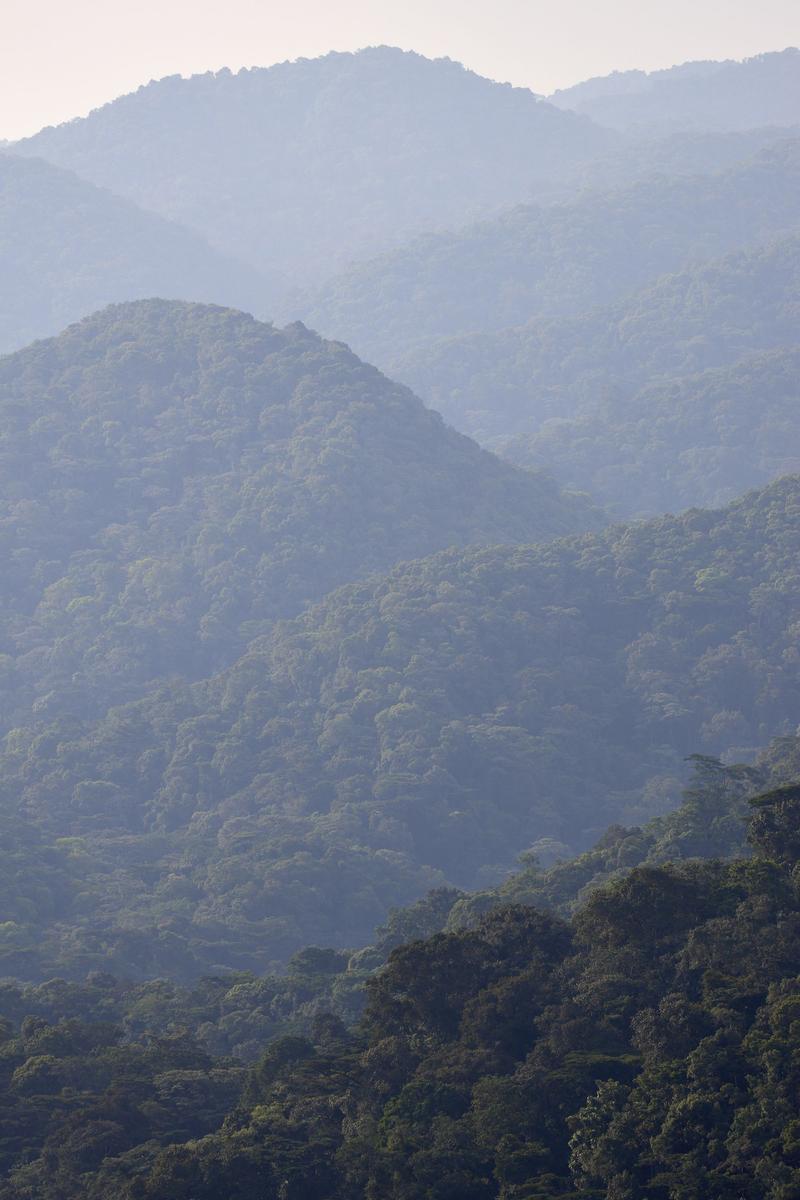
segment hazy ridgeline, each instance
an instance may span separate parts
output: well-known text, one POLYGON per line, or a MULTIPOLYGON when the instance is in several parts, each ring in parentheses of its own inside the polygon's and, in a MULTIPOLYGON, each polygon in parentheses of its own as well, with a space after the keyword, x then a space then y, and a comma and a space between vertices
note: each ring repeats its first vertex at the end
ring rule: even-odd
POLYGON ((800 333, 800 53, 617 74, 544 97, 483 79, 455 63, 383 47, 261 69, 162 79, 0 154, 0 798, 0 1200, 696 1200, 788 1200, 800 1192, 796 1102, 800 1053, 800 333))

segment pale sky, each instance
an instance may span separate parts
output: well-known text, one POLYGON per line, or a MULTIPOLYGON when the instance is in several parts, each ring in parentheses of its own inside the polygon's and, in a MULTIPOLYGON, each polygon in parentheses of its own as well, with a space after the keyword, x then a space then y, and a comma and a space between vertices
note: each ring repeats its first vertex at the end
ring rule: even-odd
POLYGON ((545 94, 593 75, 634 67, 653 69, 697 58, 739 58, 800 43, 800 0, 292 0, 0 0, 0 139, 18 137, 85 112, 156 77, 229 67, 233 69, 379 44, 393 44, 434 57, 446 55, 491 78, 512 82, 545 94))

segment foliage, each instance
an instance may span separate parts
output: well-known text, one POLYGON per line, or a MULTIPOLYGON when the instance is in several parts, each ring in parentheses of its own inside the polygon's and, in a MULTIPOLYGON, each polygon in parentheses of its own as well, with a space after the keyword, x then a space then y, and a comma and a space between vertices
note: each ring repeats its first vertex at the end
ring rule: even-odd
MULTIPOLYGON (((109 308, 55 338, 0 360, 0 539, 5 567, 0 583, 1 725, 5 731, 31 714, 89 716, 172 677, 199 678, 233 662, 252 638, 342 583, 450 545, 535 539, 596 525, 597 517, 583 501, 561 495, 549 480, 505 465, 443 425, 438 416, 345 350, 295 325, 282 332, 230 310, 160 300, 109 308)), ((77 803, 88 812, 102 800, 102 789, 88 783, 77 803)))
POLYGON ((784 474, 800 470, 800 436, 797 419, 800 396, 800 350, 793 348, 745 357, 734 365, 649 384, 632 395, 624 390, 607 397, 587 413, 571 420, 552 418, 537 433, 509 439, 503 446, 503 454, 516 463, 531 467, 545 467, 564 485, 583 488, 618 517, 647 516, 666 511, 679 511, 693 505, 726 504, 744 489, 761 486, 784 474))
MULTIPOLYGON (((388 1200, 552 1200, 556 1197, 695 1200, 700 1196, 784 1200, 796 1190, 796 1040, 800 1026, 798 866, 800 787, 786 783, 754 800, 750 857, 655 862, 647 855, 579 902, 572 921, 525 904, 502 903, 467 925, 398 946, 367 984, 368 1004, 359 1028, 320 1012, 302 1033, 282 1030, 248 1073, 231 1058, 214 1058, 198 1043, 192 1026, 210 1012, 258 1006, 258 982, 207 980, 182 1002, 186 1026, 160 1027, 179 1010, 163 984, 130 990, 101 975, 81 987, 60 982, 0 992, 0 1009, 8 1013, 0 1041, 2 1200, 220 1200, 349 1200, 380 1195, 388 1200)), ((744 813, 743 795, 759 773, 702 760, 683 809, 644 834, 661 853, 680 829, 685 850, 734 846, 729 836, 708 843, 709 830, 744 813)), ((761 783, 785 780, 798 765, 797 742, 775 743, 759 769, 761 783)), ((298 957, 304 968, 334 964, 321 950, 298 957)))
POLYGON ((548 418, 570 418, 590 412, 606 401, 623 401, 650 384, 666 385, 675 378, 733 364, 756 352, 796 346, 800 263, 800 238, 794 237, 665 276, 623 303, 570 318, 534 320, 526 325, 494 333, 479 333, 437 341, 397 362, 394 372, 458 427, 489 443, 520 433, 536 432, 548 418))
POLYGON ((590 846, 608 823, 640 820, 675 806, 682 783, 685 756, 695 751, 744 759, 772 733, 793 734, 797 724, 797 580, 800 480, 790 477, 717 513, 701 511, 540 546, 453 550, 335 592, 305 616, 254 642, 234 667, 191 688, 166 684, 144 699, 112 710, 97 723, 62 719, 9 734, 0 767, 2 792, 50 842, 60 837, 95 866, 84 892, 57 914, 34 908, 22 934, 46 964, 69 943, 74 970, 89 970, 105 957, 145 976, 169 971, 189 978, 219 966, 266 971, 304 945, 363 945, 382 914, 440 884, 479 888, 499 882, 523 850, 561 843, 575 851, 590 846))

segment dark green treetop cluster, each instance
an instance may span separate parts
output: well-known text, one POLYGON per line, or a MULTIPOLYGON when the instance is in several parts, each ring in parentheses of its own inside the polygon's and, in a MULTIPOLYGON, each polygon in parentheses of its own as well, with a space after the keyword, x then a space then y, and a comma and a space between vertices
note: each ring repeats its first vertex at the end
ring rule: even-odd
POLYGON ((379 1195, 390 1200, 553 1200, 557 1197, 692 1200, 699 1196, 786 1200, 799 1183, 794 1143, 797 1041, 800 1011, 797 868, 800 820, 797 739, 776 743, 757 767, 730 767, 699 759, 695 781, 680 811, 646 829, 610 832, 593 853, 595 868, 603 857, 613 877, 580 896, 567 863, 539 874, 541 886, 557 883, 574 916, 519 902, 532 877, 532 865, 485 904, 443 894, 396 918, 372 953, 382 965, 366 979, 366 1009, 358 1026, 324 1011, 333 975, 357 971, 358 954, 344 972, 333 951, 308 950, 294 960, 283 988, 284 1002, 315 994, 324 1006, 302 1017, 296 1009, 249 1071, 224 1051, 226 1035, 253 1022, 262 1028, 276 981, 208 979, 183 997, 163 983, 134 988, 99 974, 80 987, 55 980, 35 988, 0 987, 3 1200, 220 1200, 354 1200, 379 1195), (750 801, 749 847, 742 842, 747 796, 766 784, 772 789, 750 801))

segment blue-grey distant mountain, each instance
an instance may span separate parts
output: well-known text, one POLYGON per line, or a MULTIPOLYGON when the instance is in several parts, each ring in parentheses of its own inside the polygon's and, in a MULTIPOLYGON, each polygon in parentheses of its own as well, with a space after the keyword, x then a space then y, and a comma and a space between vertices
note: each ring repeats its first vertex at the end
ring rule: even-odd
POLYGON ((800 227, 800 139, 786 139, 731 169, 706 176, 647 179, 623 190, 581 195, 573 203, 547 206, 527 205, 459 231, 428 234, 391 253, 354 267, 330 281, 298 311, 307 323, 347 342, 359 353, 391 371, 404 353, 435 338, 502 329, 542 316, 566 316, 616 301, 662 275, 694 262, 755 244, 800 227))
POLYGON ((736 253, 665 276, 621 303, 568 318, 541 318, 510 329, 441 339, 410 353, 396 364, 396 374, 458 427, 489 443, 510 435, 536 432, 546 420, 594 411, 607 397, 617 402, 652 384, 732 364, 752 354, 797 345, 800 325, 800 237, 796 235, 762 247, 736 253))
POLYGON ((783 51, 763 54, 743 61, 691 62, 665 70, 649 72, 633 70, 593 79, 556 92, 548 99, 559 107, 583 113, 599 123, 622 130, 651 129, 690 129, 743 130, 769 125, 796 125, 800 116, 800 51, 794 47, 783 51))
POLYGON ((584 118, 559 110, 527 90, 491 82, 448 60, 431 61, 413 53, 382 47, 257 69, 161 79, 80 119, 45 131, 16 145, 19 153, 39 155, 150 209, 195 228, 219 248, 255 264, 288 271, 293 279, 319 279, 352 259, 374 253, 422 229, 454 225, 529 197, 538 181, 602 150, 611 136, 584 118))
POLYGON ((647 516, 666 511, 679 511, 695 505, 715 505, 728 502, 746 488, 760 486, 784 474, 800 472, 800 346, 750 355, 730 366, 714 368, 695 374, 650 382, 633 394, 612 387, 595 408, 571 420, 559 419, 546 422, 537 433, 508 440, 503 453, 517 463, 547 468, 562 483, 583 488, 618 516, 647 516))
POLYGON ((225 303, 264 314, 270 310, 276 282, 212 249, 198 234, 170 222, 44 161, 3 153, 0 157, 0 354, 18 348, 34 339, 57 333, 67 324, 113 302, 157 296, 225 303))

